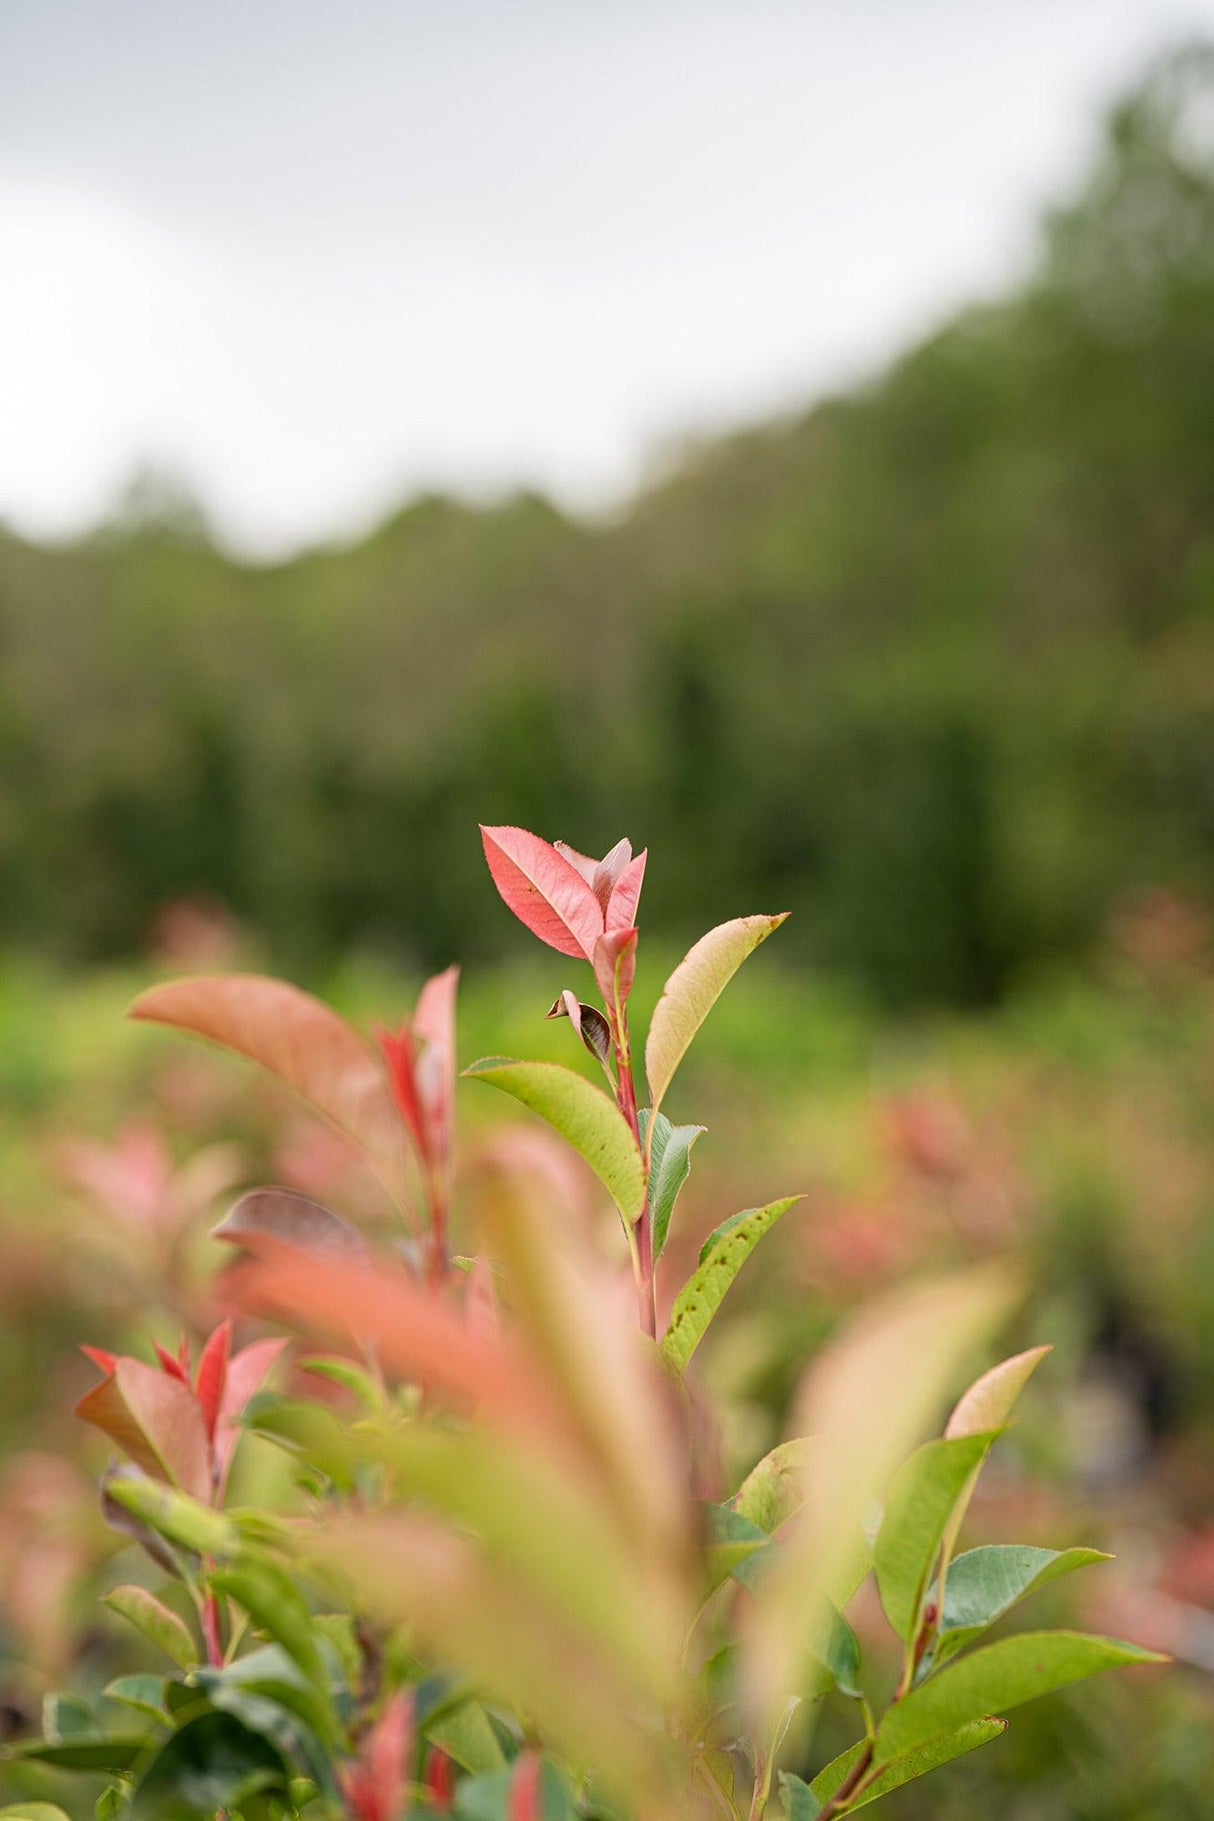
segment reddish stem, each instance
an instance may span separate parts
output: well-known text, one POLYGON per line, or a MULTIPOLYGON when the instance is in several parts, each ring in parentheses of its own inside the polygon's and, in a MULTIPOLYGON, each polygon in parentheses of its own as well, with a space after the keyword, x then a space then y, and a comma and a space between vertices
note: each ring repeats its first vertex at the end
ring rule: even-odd
POLYGON ((201 1621, 208 1661, 211 1666, 220 1667, 223 1663, 223 1648, 220 1634, 219 1611, 217 1597, 213 1591, 208 1590, 203 1599, 201 1610, 201 1621))

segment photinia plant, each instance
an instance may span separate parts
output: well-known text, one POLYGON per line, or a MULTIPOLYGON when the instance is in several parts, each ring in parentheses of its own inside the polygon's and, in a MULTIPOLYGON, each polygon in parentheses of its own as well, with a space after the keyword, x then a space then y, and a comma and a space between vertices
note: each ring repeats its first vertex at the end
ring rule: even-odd
POLYGON ((87 1349, 104 1376, 79 1408, 128 1458, 106 1478, 106 1512, 171 1577, 167 1591, 130 1583, 107 1600, 172 1667, 113 1681, 95 1707, 70 1696, 47 1702, 45 1737, 17 1749, 19 1763, 103 1774, 99 1816, 387 1821, 452 1814, 467 1821, 663 1821, 672 1815, 834 1821, 999 1736, 1012 1707, 1108 1667, 1158 1660, 1132 1645, 1066 1631, 988 1634, 1023 1598, 1100 1556, 1093 1550, 958 1544, 975 1483, 1046 1347, 1015 1354, 976 1379, 936 1438, 924 1441, 967 1359, 988 1342, 1017 1299, 1005 1276, 977 1270, 909 1287, 873 1306, 807 1365, 788 1436, 734 1487, 715 1483, 693 1359, 742 1265, 796 1196, 722 1220, 660 1325, 654 1280, 702 1126, 673 1123, 663 1109, 684 1055, 733 973, 784 918, 747 916, 712 929, 674 969, 637 1051, 629 1024, 645 858, 622 841, 600 861, 513 827, 481 830, 492 879, 512 912, 549 947, 590 969, 581 987, 560 987, 547 1015, 567 1019, 607 1083, 555 1063, 489 1058, 463 1071, 538 1113, 589 1167, 617 1209, 625 1238, 618 1265, 602 1259, 579 1222, 548 1208, 507 1148, 461 1177, 454 1154, 456 970, 427 982, 412 1016, 368 1042, 333 1011, 295 987, 254 976, 217 976, 156 987, 135 1004, 135 1017, 192 1032, 260 1063, 329 1120, 374 1170, 405 1223, 400 1246, 377 1254, 342 1215, 295 1192, 262 1188, 244 1196, 217 1231, 233 1251, 216 1291, 231 1312, 191 1366, 188 1348, 144 1362, 87 1349), (228 1472, 239 1433, 286 1451, 295 1491, 272 1506, 230 1506, 228 1472), (897 1675, 864 1661, 846 1609, 871 1576, 898 1650, 897 1675), (262 1388, 286 1341, 263 1337, 231 1353, 231 1321, 282 1324, 322 1349, 298 1360, 290 1393, 262 1388), (855 1745, 815 1766, 812 1719, 828 1696, 855 1713, 855 1745))

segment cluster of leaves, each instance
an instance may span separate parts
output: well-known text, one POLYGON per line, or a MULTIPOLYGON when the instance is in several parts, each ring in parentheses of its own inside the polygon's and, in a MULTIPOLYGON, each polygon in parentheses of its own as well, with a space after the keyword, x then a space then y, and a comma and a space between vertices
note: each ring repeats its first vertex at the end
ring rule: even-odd
POLYGON ((361 1153, 400 1210, 408 1232, 394 1256, 376 1256, 345 1218, 298 1193, 270 1188, 244 1195, 217 1232, 235 1254, 219 1288, 234 1316, 277 1320, 325 1348, 297 1361, 289 1390, 265 1391, 287 1343, 261 1338, 233 1352, 229 1320, 191 1357, 157 1347, 158 1366, 90 1349, 103 1377, 78 1408, 127 1458, 105 1477, 105 1511, 169 1578, 164 1588, 124 1584, 106 1598, 172 1666, 112 1682, 100 1712, 68 1695, 47 1701, 43 1738, 16 1749, 21 1760, 104 1775, 98 1818, 367 1821, 452 1814, 470 1821, 723 1815, 757 1821, 778 1801, 789 1821, 846 1815, 999 1735, 1008 1709, 1105 1667, 1149 1660, 1133 1645, 1063 1631, 987 1637, 1013 1605, 1098 1554, 996 1545, 955 1553, 973 1486, 1043 1348, 1013 1356, 977 1379, 939 1437, 910 1453, 964 1361, 1008 1312, 1008 1287, 986 1271, 923 1283, 876 1306, 810 1363, 796 1400, 794 1431, 731 1492, 713 1479, 710 1419, 684 1375, 740 1267, 795 1196, 733 1215, 712 1234, 662 1322, 654 1278, 701 1127, 673 1125, 662 1109, 681 1060, 729 978, 783 918, 752 916, 721 925, 696 944, 669 978, 643 1046, 649 1105, 638 1105, 629 1020, 645 859, 623 841, 600 862, 512 827, 482 831, 491 874, 505 902, 541 941, 590 967, 600 1003, 563 990, 548 1015, 567 1018, 608 1084, 555 1064, 490 1058, 466 1070, 541 1115, 596 1174, 620 1213, 633 1291, 575 1222, 553 1220, 525 1176, 505 1163, 463 1203, 455 1168, 455 969, 428 982, 412 1019, 371 1046, 324 1004, 278 981, 238 976, 189 979, 145 994, 134 1015, 195 1033, 257 1061, 329 1119, 361 1153), (284 1509, 240 1508, 226 1498, 232 1454, 245 1431, 287 1451, 297 1494, 284 1509), (880 1700, 844 1610, 870 1572, 903 1657, 897 1685, 880 1700), (860 1737, 806 1781, 815 1704, 831 1692, 855 1707, 860 1737), (477 1229, 475 1256, 451 1254, 456 1207, 477 1229))

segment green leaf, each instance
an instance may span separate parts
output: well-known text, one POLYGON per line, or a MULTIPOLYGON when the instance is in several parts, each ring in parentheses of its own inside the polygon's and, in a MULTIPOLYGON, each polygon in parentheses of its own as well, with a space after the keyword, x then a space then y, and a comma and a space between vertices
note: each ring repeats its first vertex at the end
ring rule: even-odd
POLYGON ((166 1721, 168 1717, 164 1700, 164 1678, 149 1674, 135 1674, 117 1678, 106 1686, 103 1693, 106 1698, 134 1709, 160 1722, 166 1721))
POLYGON ((245 1695, 261 1697, 300 1721, 307 1730, 332 1741, 336 1732, 332 1690, 319 1688, 278 1643, 261 1646, 220 1669, 207 1667, 193 1672, 199 1690, 213 1705, 247 1718, 244 1702, 245 1695))
POLYGON ((49 1743, 56 1744, 75 1738, 95 1734, 98 1728, 98 1719, 88 1702, 73 1695, 61 1693, 49 1693, 43 1697, 41 1717, 43 1738, 49 1743))
POLYGON ((828 1615, 825 1635, 815 1647, 815 1654, 828 1672, 834 1685, 845 1697, 855 1700, 863 1699, 859 1683, 861 1660, 859 1642, 852 1628, 843 1616, 833 1609, 828 1615))
POLYGON ((210 1577, 215 1590, 237 1600, 257 1627, 276 1641, 315 1687, 328 1696, 329 1672, 317 1642, 310 1611, 292 1578, 282 1569, 268 1562, 258 1562, 224 1570, 210 1577))
POLYGON ((263 1392, 253 1399, 242 1417, 242 1426, 251 1432, 265 1437, 305 1459, 340 1490, 347 1492, 353 1489, 360 1455, 349 1425, 326 1405, 303 1399, 293 1399, 274 1392, 263 1392))
POLYGON ((801 1507, 805 1499, 805 1479, 812 1444, 808 1438, 796 1437, 782 1443, 773 1449, 753 1468, 731 1501, 733 1509, 769 1534, 773 1533, 801 1507))
POLYGON ((433 1723, 423 1725, 420 1730, 463 1769, 473 1775, 487 1774, 502 1767, 505 1762, 503 1751, 484 1706, 478 1701, 469 1701, 439 1715, 433 1723))
POLYGON ((645 1204, 645 1177, 642 1156, 626 1120, 608 1096, 583 1076, 559 1064, 491 1059, 475 1064, 463 1074, 495 1085, 547 1120, 597 1174, 630 1225, 638 1219, 645 1204))
MULTIPOLYGON (((325 1379, 340 1386, 349 1392, 370 1412, 377 1412, 383 1407, 384 1399, 382 1391, 370 1373, 353 1361, 336 1357, 310 1356, 297 1362, 297 1369, 325 1379)), ((451 1262, 462 1266, 464 1261, 457 1259, 451 1262)))
POLYGON ((690 1151, 696 1140, 707 1128, 695 1125, 675 1126, 660 1112, 652 1119, 652 1137, 649 1133, 650 1112, 643 1108, 638 1115, 642 1145, 648 1145, 650 1161, 648 1195, 653 1234, 653 1255, 655 1263, 663 1251, 675 1202, 690 1172, 690 1151))
POLYGON ((1071 1684, 1107 1668, 1167 1661, 1160 1655, 1119 1641, 1064 1631, 1023 1634, 998 1641, 956 1660, 889 1709, 882 1720, 877 1737, 878 1762, 892 1762, 922 1743, 985 1716, 1007 1710, 1041 1695, 1071 1684))
POLYGON ((265 1737, 249 1728, 232 1714, 214 1711, 203 1713, 173 1733, 148 1764, 132 1796, 129 1812, 132 1821, 206 1821, 219 1810, 238 1810, 251 1795, 270 1789, 286 1792, 289 1780, 287 1767, 278 1749, 265 1737))
POLYGON ((15 1804, 0 1807, 0 1821, 70 1821, 64 1810, 53 1804, 40 1801, 23 1801, 15 1804))
POLYGON ((770 1548, 770 1539, 767 1533, 745 1516, 728 1506, 707 1505, 702 1507, 705 1521, 706 1545, 705 1556, 710 1587, 715 1588, 736 1571, 738 1566, 756 1553, 770 1548))
POLYGON ((977 1548, 959 1556, 947 1568, 944 1601, 934 1659, 937 1663, 966 1646, 1019 1602, 1057 1578, 1086 1566, 1111 1559, 1105 1552, 1082 1548, 1055 1551, 1027 1546, 996 1545, 977 1548))
POLYGON ((196 1554, 229 1555, 238 1547, 238 1533, 223 1516, 186 1494, 147 1479, 114 1479, 109 1486, 109 1497, 152 1529, 172 1542, 196 1554))
POLYGON ((746 1212, 712 1243, 702 1263, 680 1292, 672 1310, 669 1327, 660 1345, 666 1361, 680 1371, 686 1367, 742 1265, 766 1232, 801 1196, 792 1196, 746 1212))
POLYGON ((784 1806, 786 1821, 816 1821, 822 1810, 822 1805, 809 1785, 792 1773, 782 1772, 779 1777, 779 1786, 784 1806))
POLYGON ((66 1770, 91 1771, 122 1775, 148 1750, 149 1734, 99 1735, 75 1738, 54 1744, 32 1741, 8 1748, 10 1757, 23 1761, 33 1761, 66 1770))
MULTIPOLYGON (((992 1741, 1006 1729, 1006 1721, 985 1717, 940 1736, 885 1765, 849 1806, 847 1812, 866 1806, 907 1783, 992 1741)), ((812 1795, 823 1803, 829 1802, 854 1767, 864 1748, 861 1742, 833 1760, 812 1782, 812 1795)))
POLYGON ((895 1476, 886 1499, 884 1514, 875 1545, 875 1569, 882 1605, 893 1630, 908 1643, 916 1634, 924 1597, 950 1517, 971 1476, 991 1447, 994 1437, 986 1434, 931 1441, 912 1454, 895 1476))
POLYGON ((696 943, 670 975, 651 1020, 646 1047, 646 1070, 653 1112, 657 1111, 681 1061, 706 1016, 740 965, 785 919, 788 912, 773 916, 754 916, 737 919, 713 929, 696 943))
POLYGON ((103 1596, 103 1603, 128 1621, 182 1669, 188 1669, 199 1660, 199 1652, 184 1622, 161 1601, 144 1587, 132 1584, 115 1587, 103 1596))
MULTIPOLYGON (((512 1766, 488 1775, 465 1780, 458 1785, 455 1800, 455 1813, 459 1821, 505 1821, 510 1814, 509 1797, 514 1772, 512 1766)), ((554 1765, 545 1760, 541 1774, 542 1803, 541 1808, 542 1821, 574 1821, 576 1813, 567 1777, 554 1765)))

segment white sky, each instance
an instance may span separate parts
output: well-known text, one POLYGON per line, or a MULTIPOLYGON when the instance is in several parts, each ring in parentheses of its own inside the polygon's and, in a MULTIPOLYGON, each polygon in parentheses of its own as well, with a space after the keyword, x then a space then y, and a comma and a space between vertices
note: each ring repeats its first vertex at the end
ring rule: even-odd
POLYGON ((524 482, 587 506, 620 497, 664 438, 788 407, 867 370, 965 296, 998 286, 1031 258, 1036 211, 1078 172, 1104 101, 1159 47, 1214 20, 1213 0, 430 0, 0 0, 0 517, 35 535, 62 535, 94 521, 143 458, 186 476, 232 544, 263 554, 360 528, 419 485, 481 493, 524 482))

